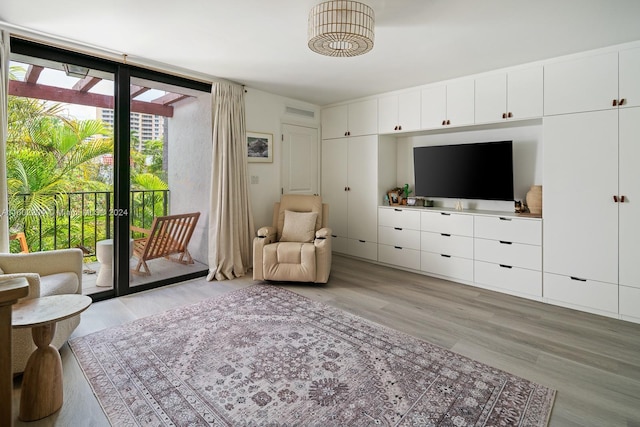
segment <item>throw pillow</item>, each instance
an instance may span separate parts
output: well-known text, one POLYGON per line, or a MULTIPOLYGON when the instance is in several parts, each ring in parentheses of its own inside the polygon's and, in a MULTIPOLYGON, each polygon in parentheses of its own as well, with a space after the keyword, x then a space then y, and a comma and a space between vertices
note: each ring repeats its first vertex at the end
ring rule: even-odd
POLYGON ((297 212, 285 210, 285 214, 282 235, 280 239, 281 242, 313 242, 315 235, 315 225, 318 213, 312 212, 297 212))

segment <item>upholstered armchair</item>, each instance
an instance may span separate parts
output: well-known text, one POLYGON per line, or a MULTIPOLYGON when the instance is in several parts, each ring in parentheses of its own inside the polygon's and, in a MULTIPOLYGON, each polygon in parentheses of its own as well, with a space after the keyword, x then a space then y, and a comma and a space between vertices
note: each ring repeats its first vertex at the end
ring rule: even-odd
POLYGON ((253 243, 253 280, 291 281, 302 282, 327 283, 331 268, 331 230, 327 228, 329 208, 327 204, 323 204, 320 196, 302 195, 283 195, 280 201, 274 205, 272 226, 266 226, 259 229, 253 243))
MULTIPOLYGON (((22 254, 0 253, 0 277, 6 278, 17 277, 26 277, 29 284, 29 293, 24 299, 37 298, 52 295, 82 293, 83 252, 79 249, 63 249, 51 251, 22 254)), ((23 372, 28 358, 35 349, 30 328, 13 329, 12 354, 12 370, 15 375, 23 372)), ((52 345, 60 349, 80 322, 80 315, 56 323, 56 330, 52 345)))

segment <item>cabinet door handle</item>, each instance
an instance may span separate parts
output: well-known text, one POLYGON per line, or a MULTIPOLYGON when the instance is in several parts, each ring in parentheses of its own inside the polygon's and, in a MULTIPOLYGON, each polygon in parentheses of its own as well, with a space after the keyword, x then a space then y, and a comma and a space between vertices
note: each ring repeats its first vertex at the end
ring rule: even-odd
POLYGON ((402 231, 403 229, 399 227, 394 227, 395 230, 402 231))
POLYGON ((394 211, 401 212, 402 212, 402 209, 394 208, 394 211))
POLYGON ((394 129, 394 131, 397 131, 398 130, 398 126, 395 126, 394 129))
POLYGON ((513 219, 504 217, 499 217, 500 220, 505 221, 510 221, 513 219))
POLYGON ((503 113, 502 116, 503 119, 506 119, 507 118, 507 114, 505 113, 503 113))
POLYGON ((398 130, 402 130, 402 126, 400 124, 398 127, 398 130))
POLYGON ((512 118, 513 116, 512 112, 508 112, 507 116, 508 118, 512 118))
POLYGON ((442 123, 443 126, 446 125, 446 120, 443 120, 442 123))
POLYGON ((339 236, 332 234, 331 236, 335 238, 336 238, 339 236))
POLYGON ((499 240, 500 244, 511 245, 512 243, 513 242, 505 241, 500 241, 499 240))
POLYGON ((450 258, 452 257, 450 255, 442 254, 441 253, 441 257, 450 258))
POLYGON ((441 233, 441 236, 448 237, 452 236, 450 235, 452 234, 445 233, 441 233))
POLYGON ((394 246, 395 250, 396 249, 402 250, 403 248, 399 246, 394 246))
POLYGON ((450 125, 450 120, 446 120, 446 124, 449 125, 450 125))
POLYGON ((359 242, 363 243, 367 243, 366 242, 365 240, 359 240, 359 242))
POLYGON ((443 215, 448 216, 452 215, 449 213, 441 212, 440 214, 443 215))
POLYGON ((622 105, 626 104, 626 100, 627 99, 624 98, 620 99, 618 104, 621 106, 622 105))
POLYGON ((615 195, 613 197, 614 202, 617 203, 618 203, 618 197, 619 196, 615 195))
POLYGON ((620 197, 620 202, 623 203, 625 202, 625 197, 626 196, 622 195, 620 197))
POLYGON ((512 267, 512 266, 501 264, 498 265, 502 268, 504 268, 511 269, 512 267))
POLYGON ((618 105, 618 100, 616 99, 615 98, 612 102, 612 106, 614 106, 614 107, 618 105))
POLYGON ((587 280, 588 279, 584 279, 573 276, 570 276, 571 280, 583 282, 586 282, 587 280))

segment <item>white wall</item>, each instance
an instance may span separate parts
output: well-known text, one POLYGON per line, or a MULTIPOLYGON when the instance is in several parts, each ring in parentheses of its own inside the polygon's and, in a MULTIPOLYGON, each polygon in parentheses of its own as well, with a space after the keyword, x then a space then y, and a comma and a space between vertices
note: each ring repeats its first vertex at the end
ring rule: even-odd
POLYGON ((211 93, 204 93, 196 98, 190 98, 175 105, 173 117, 169 119, 168 158, 168 181, 170 192, 170 214, 177 214, 199 211, 201 215, 191 240, 189 247, 192 257, 198 261, 208 265, 208 231, 211 177, 212 138, 211 123, 211 93))
MULTIPOLYGON (((417 136, 401 137, 397 138, 397 183, 399 187, 407 183, 414 189, 413 148, 420 146, 441 145, 509 140, 513 141, 514 192, 515 199, 524 201, 526 193, 532 185, 541 185, 543 180, 542 171, 542 152, 543 146, 542 125, 540 121, 516 123, 511 127, 476 130, 467 130, 417 136)), ((512 211, 514 207, 512 202, 506 202, 482 200, 463 200, 464 209, 512 211)), ((454 207, 458 199, 434 199, 437 206, 454 207)))
POLYGON ((313 127, 319 127, 319 107, 314 105, 250 88, 246 89, 245 98, 247 131, 265 133, 269 133, 273 135, 274 150, 272 163, 248 163, 249 182, 256 181, 258 182, 250 185, 250 190, 253 216, 256 230, 263 226, 272 224, 273 204, 279 200, 282 185, 281 176, 281 164, 282 144, 281 139, 282 123, 297 124, 313 127), (316 119, 310 119, 286 113, 286 106, 305 110, 314 111, 316 119))

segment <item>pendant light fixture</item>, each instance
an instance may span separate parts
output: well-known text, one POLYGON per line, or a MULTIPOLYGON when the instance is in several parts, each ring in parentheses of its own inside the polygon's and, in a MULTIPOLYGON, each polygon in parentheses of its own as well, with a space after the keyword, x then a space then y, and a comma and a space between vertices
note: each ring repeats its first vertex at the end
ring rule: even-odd
POLYGON ((326 56, 343 57, 357 56, 368 52, 373 48, 374 40, 374 24, 375 18, 373 9, 367 5, 356 1, 344 0, 333 0, 320 3, 312 8, 309 15, 308 28, 308 46, 313 51, 326 56))

